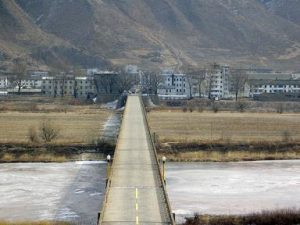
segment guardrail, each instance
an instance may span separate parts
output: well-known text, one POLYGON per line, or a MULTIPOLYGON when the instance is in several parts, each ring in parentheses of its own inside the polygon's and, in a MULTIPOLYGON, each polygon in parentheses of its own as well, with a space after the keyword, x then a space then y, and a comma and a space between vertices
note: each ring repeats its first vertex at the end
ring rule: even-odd
POLYGON ((171 205, 168 197, 166 188, 162 172, 160 166, 157 153, 155 144, 152 137, 147 116, 147 112, 146 112, 142 97, 139 95, 141 107, 142 107, 143 117, 145 122, 148 135, 152 149, 154 152, 154 154, 155 158, 159 173, 160 181, 162 185, 163 192, 166 203, 167 208, 170 220, 172 225, 176 225, 174 215, 172 212, 171 207, 171 205))
MULTIPOLYGON (((111 178, 113 173, 114 167, 113 159, 112 158, 112 163, 109 177, 107 178, 107 182, 105 196, 103 202, 102 208, 98 215, 98 220, 97 224, 101 225, 103 221, 104 217, 104 214, 107 201, 110 189, 111 182, 111 178)), ((118 149, 119 143, 120 141, 118 137, 116 145, 115 150, 118 149)), ((119 135, 121 133, 123 125, 122 126, 122 121, 121 124, 119 131, 119 135)), ((126 106, 123 115, 125 115, 127 108, 126 110, 126 106)), ((116 154, 116 151, 115 152, 116 154)))

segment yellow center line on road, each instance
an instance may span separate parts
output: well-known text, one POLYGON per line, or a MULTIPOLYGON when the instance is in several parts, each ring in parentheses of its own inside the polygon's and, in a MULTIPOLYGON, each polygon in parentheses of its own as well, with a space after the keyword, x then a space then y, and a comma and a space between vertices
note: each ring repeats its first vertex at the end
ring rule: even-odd
POLYGON ((138 210, 138 188, 136 188, 135 193, 135 201, 136 205, 135 203, 136 213, 136 225, 139 225, 139 221, 138 210))

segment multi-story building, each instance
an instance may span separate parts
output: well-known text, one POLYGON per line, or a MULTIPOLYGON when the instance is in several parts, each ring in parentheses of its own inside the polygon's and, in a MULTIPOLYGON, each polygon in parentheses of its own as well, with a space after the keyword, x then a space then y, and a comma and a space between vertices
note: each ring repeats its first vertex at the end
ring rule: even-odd
POLYGON ((84 77, 64 76, 59 76, 55 77, 44 77, 42 83, 42 91, 48 96, 57 97, 72 96, 76 98, 89 99, 93 97, 96 93, 96 89, 94 79, 91 77, 84 77))
POLYGON ((90 77, 76 77, 75 80, 75 87, 74 92, 78 98, 90 99, 96 95, 97 93, 97 91, 94 78, 90 77))
POLYGON ((190 88, 190 83, 187 76, 184 74, 178 73, 178 74, 166 71, 160 76, 162 80, 158 87, 158 96, 162 99, 187 99, 191 97, 192 95, 190 88))
POLYGON ((230 97, 230 93, 229 90, 230 86, 229 75, 230 75, 229 66, 225 65, 213 64, 211 70, 206 73, 206 82, 207 96, 212 99, 217 99, 226 98, 230 97))

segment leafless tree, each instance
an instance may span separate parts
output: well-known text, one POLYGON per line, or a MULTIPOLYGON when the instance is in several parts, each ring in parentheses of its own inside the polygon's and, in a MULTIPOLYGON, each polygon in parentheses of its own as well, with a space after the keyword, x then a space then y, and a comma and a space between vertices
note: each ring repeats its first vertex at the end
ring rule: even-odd
POLYGON ((116 90, 117 90, 118 78, 118 74, 116 73, 109 73, 107 74, 103 74, 95 75, 95 85, 99 94, 107 94, 105 95, 115 94, 116 90))
POLYGON ((48 143, 52 141, 57 138, 58 138, 60 131, 60 129, 58 127, 54 126, 52 122, 49 120, 45 121, 43 121, 40 126, 40 136, 42 140, 46 143, 48 143))
POLYGON ((148 71, 144 73, 144 75, 145 81, 148 94, 153 94, 157 95, 158 94, 158 90, 159 86, 162 81, 162 77, 158 71, 148 71))
POLYGON ((28 130, 28 138, 31 143, 38 143, 39 141, 38 135, 37 131, 35 127, 31 126, 28 130))
POLYGON ((119 93, 123 93, 125 91, 129 91, 133 86, 138 84, 138 81, 135 75, 136 74, 130 74, 123 70, 121 70, 118 75, 118 81, 119 93))
POLYGON ((205 80, 206 70, 204 69, 199 68, 195 66, 188 66, 185 68, 185 72, 187 77, 187 81, 189 85, 190 96, 193 97, 192 94, 192 89, 193 87, 197 87, 199 98, 203 97, 202 96, 202 89, 203 83, 205 80))
POLYGON ((247 80, 247 75, 244 70, 238 69, 233 69, 232 71, 231 69, 230 80, 231 86, 231 90, 235 95, 235 100, 238 101, 238 97, 240 93, 240 92, 244 90, 245 84, 247 80))
POLYGON ((18 94, 22 93, 21 92, 22 87, 23 89, 24 84, 22 81, 26 78, 27 68, 27 66, 25 62, 19 59, 17 59, 13 67, 13 74, 9 79, 10 82, 13 87, 17 87, 18 89, 18 94))

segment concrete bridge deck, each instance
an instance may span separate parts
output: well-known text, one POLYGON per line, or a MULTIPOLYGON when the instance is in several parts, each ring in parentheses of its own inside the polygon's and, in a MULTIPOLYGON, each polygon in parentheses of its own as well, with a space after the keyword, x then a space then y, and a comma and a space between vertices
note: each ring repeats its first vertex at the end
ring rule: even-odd
POLYGON ((140 96, 129 96, 127 101, 115 154, 110 178, 102 212, 99 224, 106 225, 124 225, 131 224, 140 225, 149 224, 154 225, 171 224, 175 224, 170 211, 170 207, 160 171, 155 151, 152 144, 150 135, 140 96))

